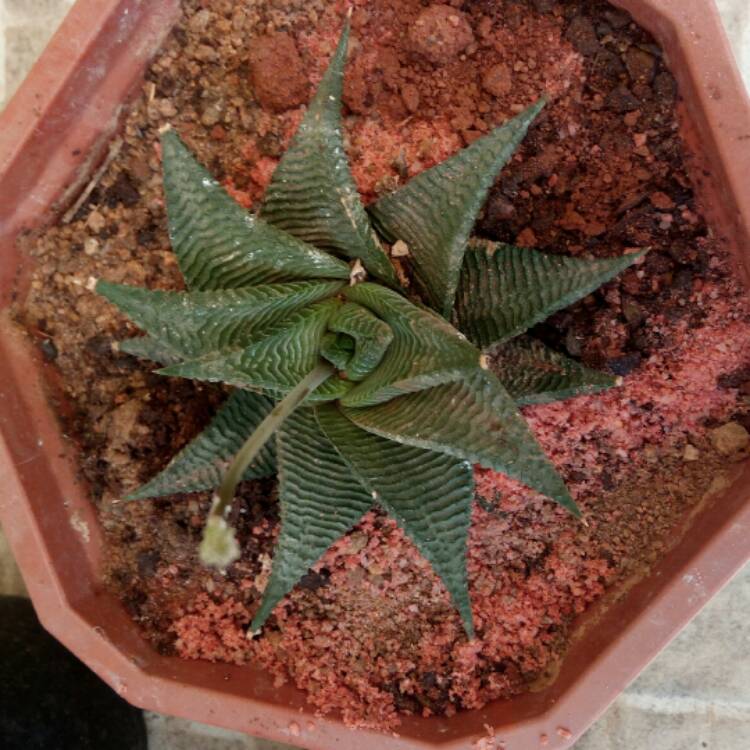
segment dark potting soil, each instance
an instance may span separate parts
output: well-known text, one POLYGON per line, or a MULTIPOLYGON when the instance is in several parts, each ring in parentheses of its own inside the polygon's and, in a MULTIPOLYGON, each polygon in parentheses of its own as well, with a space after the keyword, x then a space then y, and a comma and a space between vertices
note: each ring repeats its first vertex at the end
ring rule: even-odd
POLYGON ((675 541, 675 530, 692 509, 725 486, 727 471, 747 450, 750 324, 742 290, 733 282, 725 250, 706 224, 695 196, 675 113, 680 96, 658 45, 625 14, 598 0, 468 0, 430 6, 417 0, 368 0, 354 3, 353 34, 345 91, 347 148, 362 196, 368 201, 433 165, 547 93, 550 102, 493 189, 476 231, 482 236, 557 253, 602 256, 649 248, 646 259, 600 290, 536 328, 533 333, 557 349, 624 378, 623 386, 601 395, 525 409, 526 416, 588 517, 587 529, 548 502, 493 471, 476 470, 478 494, 468 562, 478 639, 468 643, 442 585, 393 523, 373 512, 324 557, 277 609, 259 638, 248 640, 244 631, 266 585, 278 522, 274 481, 245 483, 234 510, 244 556, 223 576, 200 567, 195 554, 209 500, 207 492, 124 505, 118 499, 154 474, 205 425, 226 394, 221 388, 155 376, 149 364, 118 352, 116 343, 137 330, 90 290, 95 278, 165 289, 183 285, 166 233, 157 132, 167 121, 175 126, 210 170, 245 207, 256 207, 337 40, 346 4, 327 0, 185 0, 183 17, 149 70, 142 91, 126 112, 119 153, 73 220, 22 241, 36 268, 17 314, 62 382, 61 411, 66 431, 80 448, 80 469, 97 505, 107 539, 107 579, 156 649, 186 657, 263 664, 279 682, 292 679, 321 711, 340 710, 350 725, 394 727, 400 711, 445 715, 527 690, 552 674, 569 641, 573 618, 617 584, 643 574, 675 541))

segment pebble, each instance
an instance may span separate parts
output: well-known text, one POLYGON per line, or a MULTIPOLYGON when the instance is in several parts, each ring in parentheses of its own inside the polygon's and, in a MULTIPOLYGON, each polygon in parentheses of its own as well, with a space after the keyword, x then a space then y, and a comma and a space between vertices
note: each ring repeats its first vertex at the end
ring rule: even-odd
POLYGON ((721 426, 709 431, 709 437, 714 447, 721 455, 730 456, 746 452, 750 446, 750 435, 744 427, 736 422, 729 422, 721 426))
POLYGON ((482 78, 482 88, 489 93, 497 97, 510 93, 513 87, 513 77, 510 69, 506 64, 499 63, 489 68, 484 74, 482 78))
POLYGON ((98 233, 102 231, 106 225, 106 221, 102 214, 99 211, 95 210, 90 213, 86 222, 89 228, 96 233, 98 233))
POLYGON ((420 102, 420 96, 418 88, 413 84, 407 83, 401 86, 401 94, 405 107, 410 113, 414 113, 418 111, 420 102))
POLYGON ((606 98, 605 103, 608 108, 616 112, 625 113, 639 109, 639 101, 630 90, 623 84, 610 91, 606 98))
POLYGON ((409 31, 409 39, 415 51, 421 54, 436 65, 443 65, 455 59, 475 41, 473 32, 464 13, 448 5, 434 4, 421 11, 409 31))
POLYGON ((688 443, 685 447, 683 454, 683 460, 686 462, 693 462, 698 460, 700 456, 700 451, 692 445, 688 443))
POLYGON ((637 47, 630 47, 623 56, 625 64, 631 79, 635 83, 645 83, 649 84, 653 81, 656 71, 656 58, 647 52, 637 47))
POLYGON ((193 31, 200 33, 206 31, 213 18, 213 13, 206 9, 202 9, 195 14, 189 21, 189 28, 193 31))
POLYGON ((158 108, 160 113, 163 117, 171 118, 177 115, 177 109, 173 103, 173 102, 168 99, 161 99, 158 104, 158 108))
POLYGON ((212 103, 207 106, 201 117, 201 122, 204 126, 209 127, 215 126, 221 119, 223 112, 223 107, 218 103, 212 103))
POLYGON ((404 257, 409 255, 409 249, 407 244, 402 240, 397 240, 393 245, 391 249, 391 255, 394 257, 404 257))
POLYGON ((292 36, 284 32, 277 32, 256 38, 250 57, 250 78, 254 93, 259 102, 264 108, 275 112, 279 112, 294 108, 306 102, 309 94, 309 84, 304 65, 292 36))
POLYGON ((599 43, 595 29, 591 20, 583 16, 576 16, 571 22, 565 34, 565 38, 572 44, 577 51, 585 55, 595 55, 599 49, 599 43))

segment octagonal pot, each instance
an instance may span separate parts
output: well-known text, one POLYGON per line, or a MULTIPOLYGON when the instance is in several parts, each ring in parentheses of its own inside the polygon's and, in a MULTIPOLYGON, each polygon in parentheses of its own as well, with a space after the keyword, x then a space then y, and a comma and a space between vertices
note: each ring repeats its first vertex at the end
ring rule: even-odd
MULTIPOLYGON (((9 319, 8 310, 17 281, 27 270, 15 243, 19 232, 47 225, 72 203, 105 155, 121 110, 180 11, 178 0, 79 0, 0 120, 0 517, 42 624, 123 696, 138 706, 318 750, 353 747, 392 750, 411 748, 469 748, 492 727, 509 750, 534 749, 545 734, 550 748, 569 747, 644 667, 750 557, 750 468, 740 466, 734 483, 721 498, 721 514, 699 509, 686 523, 680 541, 646 578, 620 597, 595 606, 582 619, 556 681, 543 690, 448 718, 405 717, 398 736, 345 728, 336 718, 317 718, 301 693, 289 685, 278 689, 261 669, 160 656, 143 640, 118 600, 103 587, 100 574, 102 538, 86 488, 77 481, 74 450, 63 435, 45 395, 44 363, 9 319)), ((661 44, 680 86, 682 134, 692 150, 696 186, 715 232, 724 236, 735 254, 736 270, 747 283, 750 264, 750 106, 712 0, 617 0, 661 44)))

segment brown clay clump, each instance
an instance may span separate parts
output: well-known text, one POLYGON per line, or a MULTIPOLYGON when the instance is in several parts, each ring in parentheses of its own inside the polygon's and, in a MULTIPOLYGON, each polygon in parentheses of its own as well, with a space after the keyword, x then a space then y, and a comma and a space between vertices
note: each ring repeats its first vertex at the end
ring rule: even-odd
POLYGON ((254 94, 263 107, 274 112, 281 112, 298 106, 307 101, 309 93, 309 82, 304 70, 304 65, 293 38, 288 33, 278 32, 260 37, 254 42, 250 56, 251 80, 254 94))
POLYGON ((482 88, 493 96, 499 97, 510 93, 513 86, 512 72, 507 64, 499 63, 489 68, 484 74, 482 80, 482 88))
POLYGON ((437 4, 428 7, 419 14, 414 24, 409 31, 409 37, 415 51, 419 53, 436 65, 441 65, 449 62, 461 53, 474 42, 474 35, 465 15, 456 9, 444 4, 437 4))

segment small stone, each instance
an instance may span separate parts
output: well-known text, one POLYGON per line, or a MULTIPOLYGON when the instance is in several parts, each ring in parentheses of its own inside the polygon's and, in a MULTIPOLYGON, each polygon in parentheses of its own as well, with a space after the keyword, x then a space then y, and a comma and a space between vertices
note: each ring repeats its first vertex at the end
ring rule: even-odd
POLYGON ((160 113, 163 117, 170 118, 176 116, 177 110, 175 106, 171 100, 167 99, 160 99, 158 103, 158 109, 160 113))
POLYGON ((686 462, 694 462, 698 460, 700 456, 699 450, 692 445, 688 443, 685 447, 683 454, 683 460, 686 462))
POLYGON ((223 141, 226 137, 226 131, 222 126, 217 124, 211 129, 210 135, 213 140, 223 141))
POLYGON ((223 114, 223 108, 222 104, 218 102, 215 102, 208 105, 203 112, 201 118, 201 123, 207 127, 213 127, 219 122, 223 114))
POLYGON ((622 301, 622 312, 628 324, 635 327, 639 326, 646 319, 646 312, 634 299, 627 298, 622 301))
POLYGON ((607 366, 611 373, 615 375, 624 377, 632 372, 640 365, 642 358, 639 352, 631 352, 622 356, 613 358, 607 361, 607 366))
POLYGON ((94 210, 89 215, 86 223, 89 228, 96 233, 98 233, 102 231, 106 225, 106 221, 102 214, 98 211, 94 210))
POLYGON ((217 60, 218 54, 214 48, 208 45, 202 44, 197 46, 194 52, 194 57, 201 62, 212 62, 217 60))
POLYGON ((189 21, 189 27, 191 31, 200 33, 206 31, 213 18, 213 13, 206 9, 202 9, 195 14, 189 21))
POLYGON ((727 456, 731 456, 746 452, 750 446, 750 435, 744 427, 736 422, 729 422, 721 426, 709 431, 709 437, 715 449, 722 455, 727 456))
POLYGON ((675 206, 674 202, 666 193, 659 191, 650 194, 650 201, 654 207, 660 210, 665 211, 673 209, 675 206))
POLYGON ((499 97, 508 93, 512 90, 513 84, 512 72, 507 65, 500 63, 489 68, 484 74, 482 78, 482 85, 483 89, 494 96, 499 97))
POLYGON ((304 64, 292 36, 282 31, 260 37, 255 41, 250 57, 250 76, 254 93, 262 107, 275 112, 279 112, 294 108, 304 103, 308 99, 309 85, 304 64))
POLYGON ((623 57, 627 69, 631 79, 635 83, 644 83, 649 84, 653 81, 656 71, 656 58, 649 53, 636 47, 631 47, 625 53, 623 57))
POLYGON ((537 246, 538 240, 532 228, 530 227, 526 227, 516 236, 516 242, 519 246, 524 247, 532 248, 537 246))
POLYGON ((565 38, 572 44, 577 51, 584 55, 593 56, 598 52, 600 46, 595 29, 592 22, 589 18, 582 16, 576 16, 571 22, 565 34, 565 38))
POLYGON ((465 14, 448 5, 440 4, 434 4, 422 10, 409 30, 409 36, 413 49, 437 65, 445 64, 456 58, 474 42, 474 35, 465 14))
POLYGON ((50 362, 54 361, 58 356, 58 352, 57 348, 54 343, 51 339, 45 339, 40 343, 40 348, 45 361, 50 362))
POLYGON ((409 255, 409 249, 407 244, 402 240, 397 240, 393 245, 391 249, 391 255, 394 257, 404 257, 409 255))
POLYGON ((612 90, 606 97, 605 104, 609 109, 619 113, 625 113, 639 109, 639 101, 630 90, 623 84, 612 90))
POLYGON ((414 113, 418 111, 420 102, 420 96, 418 88, 414 84, 406 83, 401 88, 401 94, 405 107, 410 113, 414 113))
POLYGON ((623 118, 625 125, 631 128, 635 126, 643 113, 639 110, 635 110, 627 113, 623 118))
POLYGON ((98 252, 99 248, 99 244, 98 240, 92 237, 88 237, 84 242, 84 253, 88 256, 93 256, 98 252))

